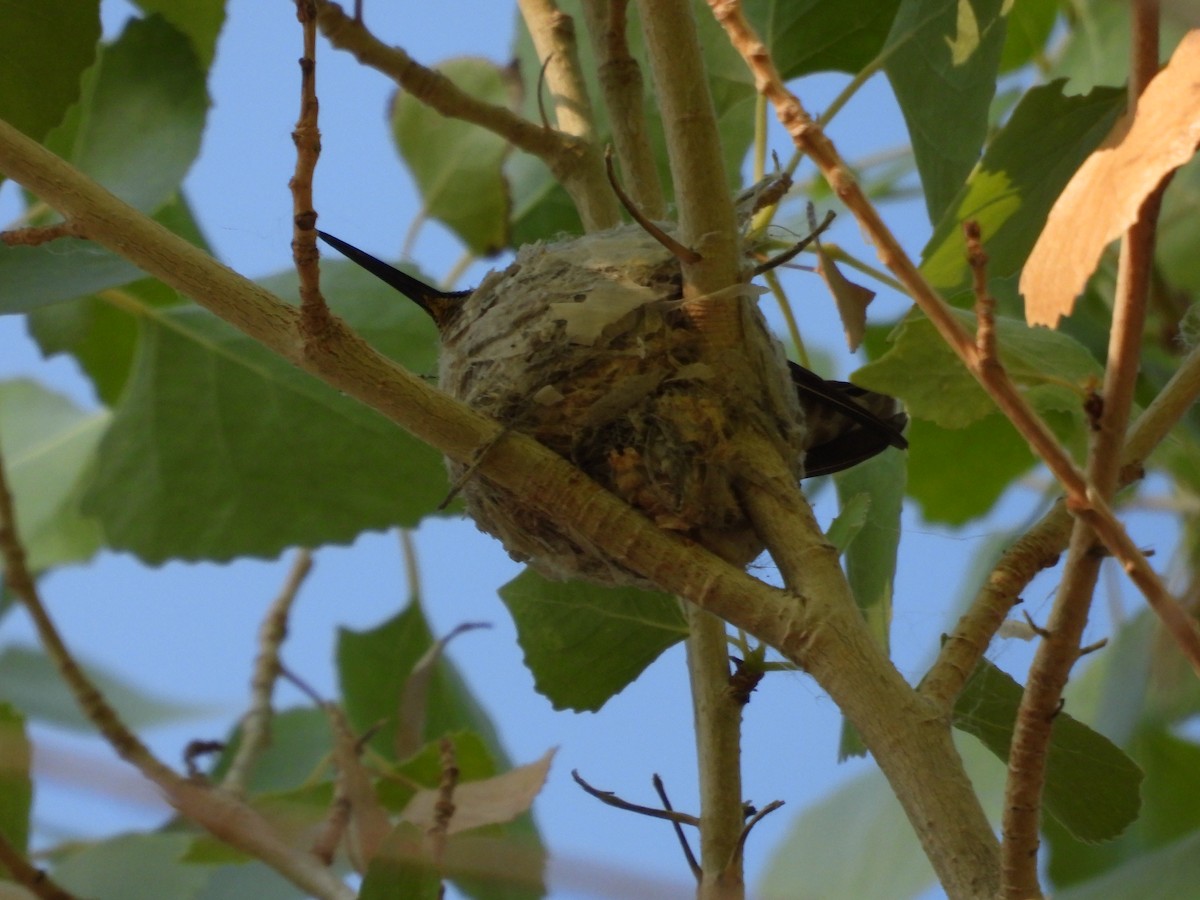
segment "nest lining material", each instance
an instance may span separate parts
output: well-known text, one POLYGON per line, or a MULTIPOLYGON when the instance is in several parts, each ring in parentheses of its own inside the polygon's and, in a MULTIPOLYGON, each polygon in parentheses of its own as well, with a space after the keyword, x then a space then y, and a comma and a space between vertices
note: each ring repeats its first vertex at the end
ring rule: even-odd
MULTIPOLYGON (((703 359, 701 338, 682 308, 679 262, 636 224, 575 239, 525 246, 506 270, 489 274, 444 329, 439 382, 448 392, 513 429, 531 435, 663 526, 694 539, 741 566, 762 550, 760 542, 742 512, 732 487, 738 466, 736 435, 747 426, 777 442, 800 477, 803 457, 803 419, 780 346, 770 334, 753 299, 760 289, 741 284, 710 302, 736 302, 741 307, 745 340, 734 359, 703 359)), ((555 578, 584 577, 599 583, 645 585, 643 580, 557 528, 509 494, 473 474, 461 487, 470 513, 481 528, 499 538, 512 556, 555 578)), ((465 467, 448 462, 452 479, 459 481, 465 467)))

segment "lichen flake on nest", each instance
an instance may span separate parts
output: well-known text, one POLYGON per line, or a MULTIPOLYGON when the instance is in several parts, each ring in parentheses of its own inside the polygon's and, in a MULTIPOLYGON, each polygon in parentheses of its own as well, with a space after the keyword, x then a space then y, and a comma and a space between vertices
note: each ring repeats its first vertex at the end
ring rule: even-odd
MULTIPOLYGON (((714 302, 739 302, 743 310, 750 367, 763 382, 749 387, 729 377, 715 361, 702 359, 702 340, 682 308, 679 263, 638 226, 625 226, 602 233, 521 248, 513 265, 484 279, 443 333, 440 379, 443 388, 469 405, 516 430, 531 435, 663 526, 691 537, 733 562, 744 565, 762 548, 734 496, 735 436, 745 424, 776 438, 795 460, 796 475, 800 475, 802 416, 787 379, 782 353, 753 302, 754 288, 742 284, 714 302)), ((554 577, 585 577, 602 583, 645 585, 644 581, 556 529, 538 513, 475 475, 462 484, 468 509, 480 527, 500 538, 510 553, 554 577)), ((450 463, 451 477, 457 482, 465 467, 450 463)))

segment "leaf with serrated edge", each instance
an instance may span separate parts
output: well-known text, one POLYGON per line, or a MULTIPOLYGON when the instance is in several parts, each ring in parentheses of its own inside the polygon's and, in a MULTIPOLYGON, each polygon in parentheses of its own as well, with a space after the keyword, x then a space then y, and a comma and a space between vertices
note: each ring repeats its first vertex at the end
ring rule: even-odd
POLYGON ((631 682, 666 649, 687 637, 687 626, 676 598, 629 588, 606 588, 579 581, 551 582, 529 569, 500 589, 500 595, 514 619, 527 666, 534 675, 536 689, 559 709, 596 710, 631 682))
POLYGON ((989 106, 993 98, 1005 31, 1004 0, 906 0, 900 6, 884 49, 885 69, 905 119, 920 176, 930 221, 938 222, 976 164, 988 130, 989 106))
POLYGON ((1101 142, 1125 104, 1125 91, 1102 87, 1085 96, 1064 96, 1062 81, 1031 89, 1024 96, 1005 125, 992 137, 977 168, 950 204, 923 251, 921 270, 932 286, 950 296, 970 286, 971 274, 967 261, 962 222, 971 219, 978 221, 989 260, 988 271, 992 280, 1013 276, 1023 265, 1054 201, 1084 158, 1101 142))
MULTIPOLYGON (((945 428, 960 428, 996 411, 995 405, 923 314, 910 314, 891 334, 892 345, 883 356, 854 372, 854 383, 902 398, 911 416, 930 420, 945 428)), ((1000 356, 1011 378, 1024 390, 1053 384, 1077 391, 1081 407, 1086 384, 1102 375, 1100 365, 1085 347, 1068 335, 1032 328, 1019 320, 998 316, 995 323, 1000 356)), ((952 312, 972 334, 975 329, 975 315, 964 311, 952 312)), ((1061 405, 1061 394, 1050 395, 1056 405, 1061 405)))
MULTIPOLYGON (((459 783, 452 792, 454 810, 447 827, 447 834, 455 834, 475 828, 508 822, 530 809, 534 800, 543 787, 556 750, 552 748, 535 762, 515 768, 488 779, 459 783)), ((423 789, 414 795, 402 814, 401 819, 427 830, 435 824, 440 793, 437 789, 423 789)))
MULTIPOLYGON (((1078 839, 1087 842, 1107 841, 1121 834, 1137 817, 1140 807, 1140 786, 1144 775, 1136 763, 1110 740, 1062 711, 1056 715, 1047 764, 1043 808, 1078 839)), ((979 663, 955 704, 953 725, 977 737, 1002 760, 1007 760, 1017 713, 1023 690, 1012 678, 985 659, 979 663)))
POLYGON ((1084 162, 1056 201, 1020 278, 1020 291, 1026 298, 1026 321, 1056 328, 1061 317, 1068 315, 1105 248, 1137 220, 1143 201, 1169 173, 1193 157, 1200 138, 1200 30, 1191 32, 1178 47, 1169 64, 1151 81, 1138 100, 1133 119, 1123 118, 1100 147, 1084 162))

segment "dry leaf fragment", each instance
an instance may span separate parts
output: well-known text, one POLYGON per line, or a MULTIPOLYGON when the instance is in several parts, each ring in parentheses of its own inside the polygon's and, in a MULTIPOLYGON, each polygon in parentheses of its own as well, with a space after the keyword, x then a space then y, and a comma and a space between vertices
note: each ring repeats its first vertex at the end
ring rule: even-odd
POLYGON ((1056 202, 1021 275, 1020 290, 1026 299, 1027 322, 1055 327, 1061 317, 1071 312, 1075 298, 1080 294, 1106 246, 1135 222, 1142 203, 1167 175, 1191 158, 1200 142, 1200 30, 1192 30, 1183 38, 1166 67, 1151 81, 1139 99, 1132 121, 1126 115, 1115 127, 1103 144, 1085 161, 1056 202))
MULTIPOLYGON (((490 778, 477 781, 459 783, 454 790, 454 814, 447 827, 447 833, 451 835, 482 826, 507 822, 529 809, 543 786, 556 749, 551 748, 537 761, 490 778)), ((439 791, 424 789, 415 794, 403 811, 400 819, 427 830, 434 824, 439 791)))
POLYGON ((819 261, 818 271, 834 298, 850 351, 856 351, 861 343, 865 332, 867 307, 876 295, 874 291, 848 280, 842 273, 824 247, 818 241, 816 249, 819 261))

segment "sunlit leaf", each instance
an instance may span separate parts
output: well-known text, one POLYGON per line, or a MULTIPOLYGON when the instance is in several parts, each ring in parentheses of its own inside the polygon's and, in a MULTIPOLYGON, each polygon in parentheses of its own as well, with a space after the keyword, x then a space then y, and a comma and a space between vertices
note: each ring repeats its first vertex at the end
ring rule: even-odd
POLYGON ((1106 246, 1137 221, 1143 201, 1169 173, 1192 157, 1200 140, 1200 32, 1193 32, 1177 49, 1169 65, 1154 78, 1140 97, 1132 120, 1122 119, 1098 150, 1085 161, 1058 198, 1022 273, 1020 288, 1026 299, 1026 321, 1056 327, 1061 316, 1068 315, 1106 246))
POLYGON ((1006 278, 1020 271, 1053 203, 1081 162, 1102 140, 1125 105, 1125 91, 1098 88, 1086 96, 1064 96, 1061 81, 1029 90, 1020 102, 1007 123, 990 142, 977 169, 949 205, 922 253, 922 272, 934 287, 951 296, 970 285, 970 276, 961 224, 970 218, 979 222, 989 260, 988 275, 993 279, 1006 278))
MULTIPOLYGON (((502 175, 502 163, 510 151, 509 143, 501 137, 474 124, 440 114, 407 92, 397 92, 390 115, 394 140, 421 193, 425 215, 445 223, 475 255, 488 256, 508 245, 507 227, 510 202, 507 185, 502 175)), ((475 58, 450 60, 438 66, 439 73, 477 100, 507 107, 511 91, 502 70, 486 60, 475 58)))
POLYGON ((885 45, 885 69, 904 115, 924 191, 929 218, 934 224, 942 218, 979 158, 988 127, 988 116, 1005 35, 1004 0, 903 0, 885 45))

